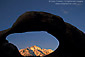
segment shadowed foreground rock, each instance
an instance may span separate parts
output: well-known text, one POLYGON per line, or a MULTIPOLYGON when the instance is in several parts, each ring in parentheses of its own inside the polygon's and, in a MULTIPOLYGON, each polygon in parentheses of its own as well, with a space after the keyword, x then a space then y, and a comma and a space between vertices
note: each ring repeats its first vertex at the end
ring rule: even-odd
POLYGON ((65 23, 61 17, 48 13, 44 12, 29 11, 31 12, 27 12, 21 15, 13 25, 12 27, 6 30, 2 31, 0 31, 0 57, 4 56, 6 57, 6 56, 10 57, 8 56, 14 57, 18 57, 16 56, 21 57, 22 57, 19 52, 16 46, 10 43, 8 43, 8 40, 7 42, 6 37, 10 34, 17 33, 21 33, 35 31, 46 31, 54 36, 58 39, 60 44, 57 50, 56 50, 52 53, 51 54, 46 56, 47 57, 78 57, 76 56, 84 57, 85 55, 85 34, 81 31, 72 25, 66 22, 65 23))

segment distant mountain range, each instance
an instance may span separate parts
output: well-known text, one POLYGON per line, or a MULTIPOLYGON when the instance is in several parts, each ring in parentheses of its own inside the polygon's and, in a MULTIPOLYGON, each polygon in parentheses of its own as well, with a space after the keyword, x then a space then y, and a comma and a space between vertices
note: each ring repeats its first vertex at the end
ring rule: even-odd
POLYGON ((42 49, 39 47, 35 45, 31 47, 28 47, 24 49, 19 50, 20 54, 24 56, 44 56, 49 54, 53 52, 53 50, 49 49, 42 49))

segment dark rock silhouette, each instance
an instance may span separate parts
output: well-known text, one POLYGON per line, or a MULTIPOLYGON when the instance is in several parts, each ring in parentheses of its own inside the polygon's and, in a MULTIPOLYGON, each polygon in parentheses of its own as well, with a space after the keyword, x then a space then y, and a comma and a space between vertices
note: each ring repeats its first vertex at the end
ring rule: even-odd
POLYGON ((15 45, 12 44, 7 42, 6 38, 9 34, 16 33, 21 33, 35 31, 46 31, 54 36, 58 39, 60 44, 57 50, 56 50, 52 53, 46 56, 47 57, 76 57, 78 56, 83 57, 85 56, 84 52, 85 54, 85 34, 74 26, 66 22, 65 23, 61 17, 48 13, 44 12, 29 11, 31 12, 27 12, 21 15, 13 25, 12 27, 6 30, 2 31, 0 31, 0 57, 3 56, 10 56, 14 57, 12 56, 16 57, 19 56, 17 57, 22 57, 19 52, 15 45))

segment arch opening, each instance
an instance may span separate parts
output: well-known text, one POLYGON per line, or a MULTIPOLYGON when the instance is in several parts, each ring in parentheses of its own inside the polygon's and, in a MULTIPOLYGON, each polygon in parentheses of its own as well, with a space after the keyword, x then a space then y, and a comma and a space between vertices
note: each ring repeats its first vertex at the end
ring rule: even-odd
POLYGON ((57 40, 57 38, 45 31, 35 31, 36 32, 14 33, 14 34, 11 34, 7 36, 7 39, 10 43, 13 43, 14 45, 17 46, 18 50, 20 51, 20 53, 25 54, 23 56, 44 56, 47 55, 53 52, 54 51, 58 48, 59 45, 59 41, 57 40), (34 51, 34 49, 31 49, 32 46, 34 48, 34 46, 36 46, 36 48, 38 47, 38 48, 40 48, 40 49, 35 49, 35 50, 37 50, 37 51, 34 51), (28 53, 26 52, 26 50, 31 50, 32 51, 32 54, 30 53, 30 51, 28 51, 28 53), (38 52, 38 54, 40 53, 40 55, 35 54, 36 52, 38 52), (22 50, 23 49, 23 51, 22 50), (47 50, 45 51, 45 50, 47 50), (46 53, 47 52, 47 54, 46 53), (33 54, 33 53, 35 53, 33 54), (29 47, 29 48, 28 48, 29 47), (24 51, 24 52, 23 52, 24 51), (29 53, 29 54, 28 53, 29 53), (42 54, 42 55, 41 55, 42 54))

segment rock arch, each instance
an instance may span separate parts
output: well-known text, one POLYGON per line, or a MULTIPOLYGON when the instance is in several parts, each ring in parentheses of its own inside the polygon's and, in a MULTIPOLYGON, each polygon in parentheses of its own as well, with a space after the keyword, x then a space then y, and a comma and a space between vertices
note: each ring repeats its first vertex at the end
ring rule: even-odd
POLYGON ((15 56, 19 56, 24 57, 19 54, 17 47, 10 43, 9 44, 7 40, 6 39, 6 38, 9 34, 16 33, 21 33, 33 31, 46 31, 54 36, 58 39, 60 44, 57 50, 56 50, 52 53, 46 56, 47 57, 54 57, 52 56, 61 57, 68 57, 81 56, 85 56, 84 54, 85 48, 85 34, 74 26, 66 22, 64 22, 62 18, 58 16, 48 13, 44 12, 31 11, 27 12, 26 12, 20 16, 19 17, 16 21, 11 28, 1 31, 0 32, 0 51, 2 51, 0 54, 1 54, 0 56, 5 56, 5 55, 8 56, 13 56, 11 57, 15 56), (9 51, 7 51, 3 50, 5 46, 6 49, 9 49, 9 51), (5 53, 6 51, 7 53, 7 54, 5 53), (2 55, 3 53, 4 55, 2 55))

